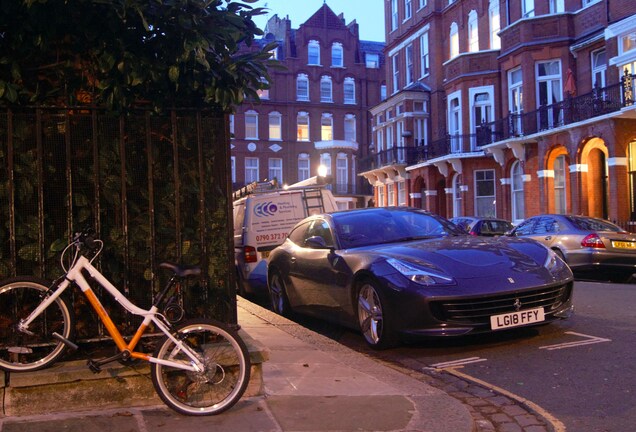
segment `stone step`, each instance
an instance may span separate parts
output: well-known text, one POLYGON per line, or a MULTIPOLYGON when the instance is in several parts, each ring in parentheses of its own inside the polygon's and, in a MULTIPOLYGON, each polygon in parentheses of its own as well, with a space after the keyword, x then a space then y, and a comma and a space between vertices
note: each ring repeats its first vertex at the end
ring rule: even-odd
MULTIPOLYGON (((33 372, 17 373, 0 373, 0 390, 3 394, 3 416, 20 416, 87 409, 158 405, 162 404, 154 389, 150 375, 149 363, 141 362, 132 366, 127 366, 114 362, 103 367, 101 373, 95 374, 87 367, 85 360, 58 362, 47 369, 33 372)), ((245 331, 240 329, 240 334, 248 348, 252 365, 250 382, 243 397, 250 397, 262 395, 264 391, 263 382, 262 365, 269 357, 269 351, 245 331)))

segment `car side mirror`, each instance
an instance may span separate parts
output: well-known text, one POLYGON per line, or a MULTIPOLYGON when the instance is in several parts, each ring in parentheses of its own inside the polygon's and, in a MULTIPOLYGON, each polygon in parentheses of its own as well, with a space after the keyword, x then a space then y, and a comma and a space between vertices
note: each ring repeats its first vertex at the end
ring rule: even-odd
POLYGON ((329 249, 329 247, 326 243, 323 237, 319 236, 313 236, 308 238, 305 242, 305 246, 306 246, 313 249, 329 249))

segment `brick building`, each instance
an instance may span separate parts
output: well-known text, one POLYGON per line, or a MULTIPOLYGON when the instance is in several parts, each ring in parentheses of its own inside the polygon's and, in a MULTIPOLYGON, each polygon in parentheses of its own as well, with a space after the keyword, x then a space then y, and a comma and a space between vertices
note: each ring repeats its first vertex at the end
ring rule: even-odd
POLYGON ((290 19, 276 16, 269 18, 261 44, 277 41, 278 47, 271 54, 283 64, 285 69, 271 69, 269 90, 261 91, 261 103, 243 103, 231 118, 232 146, 232 180, 235 190, 250 182, 276 179, 281 184, 292 184, 316 175, 321 164, 333 178, 331 188, 340 208, 364 206, 373 192, 367 181, 357 175, 359 159, 367 155, 371 133, 369 109, 380 102, 383 91, 384 77, 383 42, 360 41, 357 22, 346 23, 342 15, 338 16, 324 3, 319 10, 297 29, 292 29, 290 19))
POLYGON ((469 215, 502 217, 516 222, 540 213, 576 213, 606 218, 622 223, 636 220, 636 107, 633 103, 633 81, 636 71, 636 1, 626 0, 389 0, 385 2, 387 82, 388 99, 371 108, 373 119, 372 154, 360 161, 360 173, 374 188, 378 205, 406 204, 427 209, 447 217, 469 215))

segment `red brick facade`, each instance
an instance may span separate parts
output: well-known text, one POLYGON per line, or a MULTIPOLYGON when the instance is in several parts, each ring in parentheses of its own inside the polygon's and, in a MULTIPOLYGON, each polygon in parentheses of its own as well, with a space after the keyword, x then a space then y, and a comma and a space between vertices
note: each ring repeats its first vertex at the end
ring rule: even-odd
POLYGON ((568 213, 592 215, 626 223, 636 219, 636 106, 632 104, 635 86, 629 81, 636 73, 636 2, 599 0, 530 1, 510 0, 401 1, 392 0, 385 2, 387 45, 385 50, 388 99, 371 108, 373 122, 371 156, 361 164, 361 173, 375 188, 378 205, 402 205, 394 189, 407 190, 407 205, 421 207, 448 217, 464 215, 499 216, 516 222, 540 213, 568 213), (418 117, 426 124, 426 135, 417 141, 408 139, 415 134, 418 117), (425 101, 424 113, 407 108, 413 100, 425 101), (428 71, 420 55, 428 51, 428 71), (404 8, 409 3, 413 9, 409 14, 404 8))

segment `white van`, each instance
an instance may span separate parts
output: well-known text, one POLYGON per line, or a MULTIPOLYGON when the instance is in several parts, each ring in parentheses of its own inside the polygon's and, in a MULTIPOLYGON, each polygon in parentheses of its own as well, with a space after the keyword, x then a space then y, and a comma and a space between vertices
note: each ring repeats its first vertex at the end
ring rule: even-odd
POLYGON ((233 213, 235 258, 237 273, 237 290, 239 294, 266 292, 267 284, 267 265, 266 260, 271 250, 284 242, 289 231, 297 222, 310 215, 338 210, 336 202, 330 190, 318 183, 320 178, 312 178, 282 189, 269 182, 260 182, 249 185, 234 194, 233 213))

